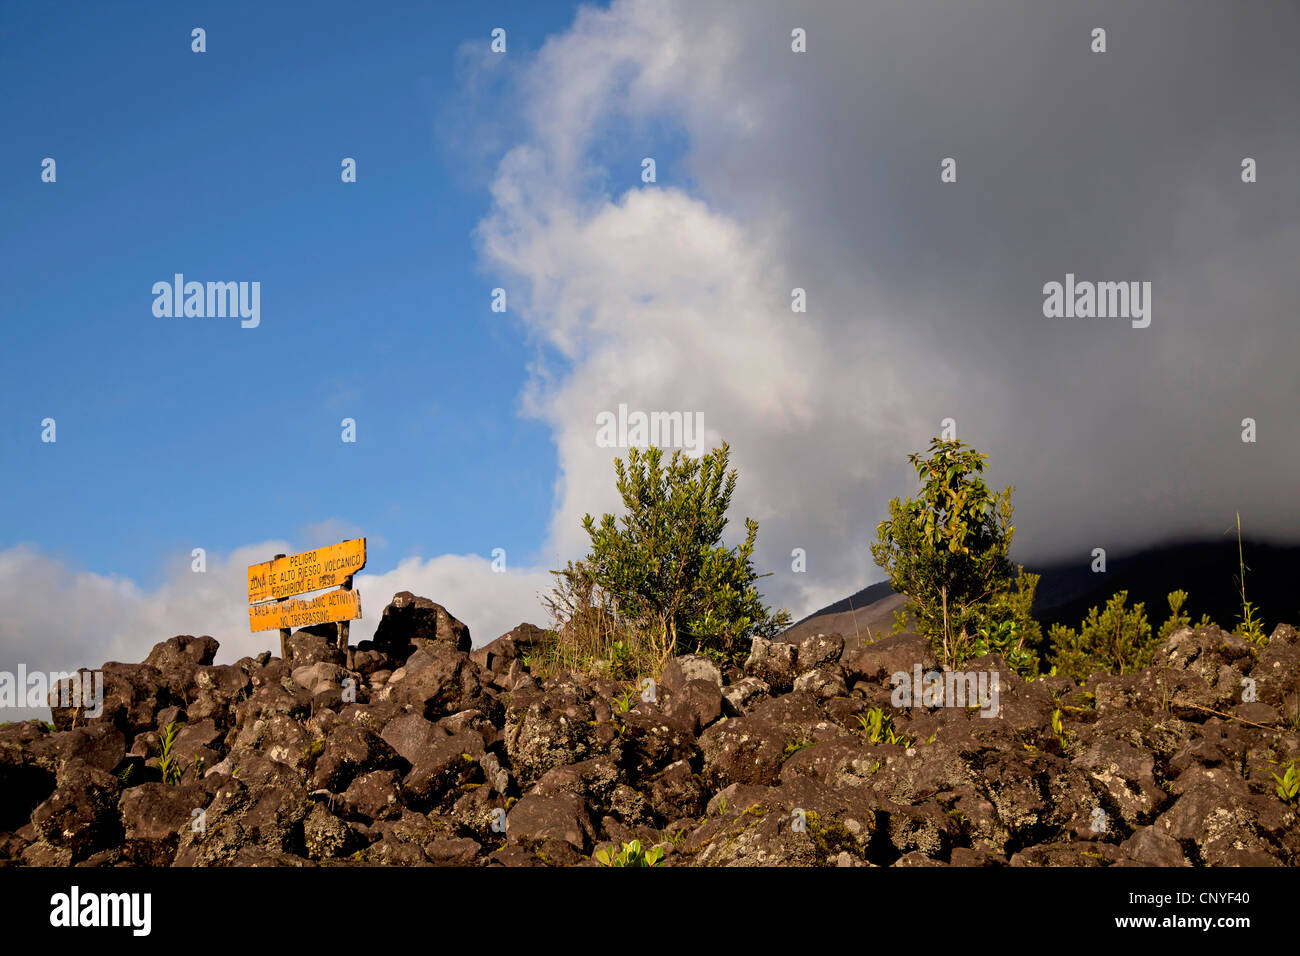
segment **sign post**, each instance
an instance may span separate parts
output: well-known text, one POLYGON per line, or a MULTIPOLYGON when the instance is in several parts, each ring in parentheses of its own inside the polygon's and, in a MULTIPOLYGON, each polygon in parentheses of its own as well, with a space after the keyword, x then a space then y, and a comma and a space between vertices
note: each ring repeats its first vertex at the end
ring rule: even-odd
MULTIPOLYGON (((281 659, 288 662, 289 658, 288 640, 292 631, 288 628, 280 628, 279 632, 281 648, 281 659)), ((279 553, 275 555, 273 560, 284 559, 287 555, 284 553, 279 553)))
POLYGON ((248 567, 248 591, 250 630, 254 632, 279 628, 282 659, 289 660, 288 641, 292 628, 324 623, 337 623, 337 644, 350 658, 349 621, 361 617, 360 594, 353 590, 353 575, 364 567, 366 560, 366 538, 359 538, 311 551, 293 555, 278 554, 270 561, 248 567), (333 587, 338 587, 306 600, 298 599, 294 596, 333 587))

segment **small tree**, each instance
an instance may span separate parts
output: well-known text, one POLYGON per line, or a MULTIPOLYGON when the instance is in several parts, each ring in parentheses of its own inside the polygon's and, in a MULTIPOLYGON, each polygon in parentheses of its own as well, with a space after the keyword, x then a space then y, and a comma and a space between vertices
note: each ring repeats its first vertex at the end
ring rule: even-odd
POLYGON ((1029 612, 1038 577, 1024 576, 1008 557, 1013 534, 1011 487, 993 495, 982 477, 986 457, 958 441, 933 438, 928 459, 916 454, 908 456, 922 483, 921 498, 889 501, 889 518, 880 523, 872 553, 877 563, 889 573, 890 586, 907 598, 907 610, 945 663, 959 665, 975 650, 997 650, 1009 659, 1016 657, 1020 670, 1036 671, 1037 661, 1032 649, 1040 633, 1029 612), (976 647, 975 638, 982 628, 981 647, 976 647))
POLYGON ((620 622, 627 622, 629 636, 649 641, 658 664, 691 645, 695 651, 730 658, 736 656, 754 635, 771 636, 790 623, 787 611, 771 612, 764 606, 755 584, 758 576, 751 561, 758 525, 747 518, 745 543, 730 549, 721 544, 737 474, 727 470, 729 446, 725 444, 696 460, 675 451, 665 467, 661 448, 630 449, 626 465, 620 458, 615 461, 618 490, 627 512, 620 519, 606 513, 598 523, 588 514, 582 523, 591 539, 591 552, 581 561, 555 573, 561 582, 552 600, 553 607, 563 595, 593 585, 611 601, 620 622))

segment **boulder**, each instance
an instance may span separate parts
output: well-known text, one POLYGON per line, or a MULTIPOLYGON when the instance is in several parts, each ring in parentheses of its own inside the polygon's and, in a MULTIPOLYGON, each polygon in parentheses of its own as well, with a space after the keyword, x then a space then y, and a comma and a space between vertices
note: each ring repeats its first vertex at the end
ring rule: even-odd
POLYGON ((689 682, 698 680, 710 682, 721 690, 723 683, 723 676, 718 666, 706 657, 694 653, 676 657, 668 661, 664 667, 660 682, 664 688, 671 693, 683 688, 689 682))
POLYGON ((672 820, 698 817, 704 808, 706 795, 703 781, 692 770, 690 763, 686 760, 678 760, 651 777, 646 793, 652 807, 663 819, 672 820))
POLYGON ((530 785, 552 768, 576 763, 592 755, 597 745, 594 724, 594 711, 580 690, 573 686, 563 686, 544 692, 516 693, 506 717, 505 746, 515 774, 523 785, 530 785))
POLYGON ((528 793, 539 796, 553 796, 564 793, 578 796, 587 806, 595 808, 598 812, 609 809, 616 787, 622 786, 623 774, 617 763, 607 755, 574 764, 549 770, 533 787, 528 793))
POLYGON ((174 697, 181 698, 192 685, 195 670, 200 666, 212 666, 219 644, 215 639, 209 636, 196 637, 188 635, 179 635, 155 645, 143 663, 158 670, 162 681, 174 697))
POLYGON ((710 680, 696 679, 687 682, 672 693, 664 709, 667 716, 689 727, 692 735, 697 735, 721 717, 723 700, 721 686, 710 680))
POLYGON ((739 716, 746 712, 749 707, 767 697, 771 692, 771 688, 767 683, 756 677, 746 676, 735 683, 727 685, 722 689, 723 709, 726 716, 739 716))
POLYGON ((703 758, 703 776, 717 790, 731 783, 771 786, 777 782, 787 746, 795 742, 796 735, 777 724, 750 716, 746 716, 715 723, 698 739, 703 758))
POLYGON ((407 805, 417 809, 428 809, 440 803, 443 797, 467 787, 480 785, 484 782, 479 760, 485 755, 481 736, 471 731, 463 731, 455 735, 443 735, 417 754, 402 782, 402 795, 407 805))
POLYGON ((183 833, 197 827, 206 827, 206 819, 194 813, 205 809, 211 797, 200 784, 190 783, 174 786, 158 782, 148 782, 122 791, 118 804, 125 837, 124 854, 136 865, 158 867, 171 865, 183 833))
POLYGON ((291 668, 308 667, 323 662, 342 667, 346 662, 346 653, 338 647, 337 627, 333 624, 308 626, 292 633, 287 642, 290 659, 285 663, 291 668))
POLYGON ((878 639, 873 643, 862 646, 854 655, 844 662, 844 669, 849 683, 859 680, 889 685, 893 675, 900 672, 911 676, 916 665, 920 665, 923 673, 935 669, 937 662, 929 641, 915 633, 903 632, 878 639))
POLYGON ((534 625, 527 623, 521 623, 512 630, 483 646, 471 652, 471 658, 480 669, 498 674, 505 674, 513 662, 520 659, 533 649, 546 643, 549 638, 548 632, 534 625))
POLYGON ((798 671, 802 673, 840 661, 845 647, 845 640, 840 634, 827 635, 817 634, 806 637, 798 644, 796 666, 798 671))
POLYGON ((1155 780, 1153 755, 1149 751, 1123 740, 1107 740, 1093 743, 1072 759, 1073 764, 1086 772, 1105 794, 1103 804, 1112 808, 1127 827, 1133 829, 1151 822, 1168 800, 1168 795, 1155 780))
POLYGON ((842 668, 833 664, 819 667, 801 674, 794 681, 793 689, 797 692, 806 692, 823 701, 838 697, 846 697, 848 692, 842 668))
MULTIPOLYGON (((91 687, 95 687, 95 681, 102 679, 103 693, 100 716, 88 718, 90 722, 101 721, 114 725, 129 738, 142 731, 155 728, 157 712, 174 702, 162 678, 161 671, 150 665, 107 662, 99 670, 101 678, 82 677, 82 681, 91 680, 91 687)), ((52 722, 57 730, 70 730, 76 724, 88 722, 81 706, 67 708, 51 706, 52 722)), ((83 676, 92 673, 84 670, 77 672, 83 676)))
POLYGON ((532 794, 525 795, 509 812, 507 818, 507 833, 510 844, 536 843, 551 839, 566 842, 584 854, 594 841, 594 831, 582 799, 572 793, 559 793, 551 796, 532 794))
POLYGON ((412 764, 423 754, 430 752, 438 742, 447 738, 448 733, 418 713, 408 713, 396 718, 385 725, 381 737, 395 752, 412 764))
POLYGON ((751 651, 744 665, 744 670, 747 675, 761 679, 775 692, 786 692, 791 689, 796 675, 796 662, 797 648, 793 644, 777 641, 770 641, 761 637, 755 637, 751 645, 751 651))
POLYGON ((23 721, 0 726, 0 831, 16 830, 30 821, 31 811, 54 791, 59 760, 47 758, 44 763, 37 760, 35 753, 49 733, 39 721, 23 721))
POLYGON ((477 670, 470 661, 468 654, 446 644, 438 643, 421 648, 414 667, 411 663, 395 672, 386 686, 388 702, 410 707, 431 721, 463 710, 470 709, 481 700, 482 690, 477 670))
POLYGON ((380 770, 361 774, 353 780, 341 797, 340 807, 347 818, 364 821, 379 821, 401 813, 401 805, 399 796, 400 774, 392 770, 380 770))
POLYGON ((315 763, 308 781, 310 789, 325 789, 335 793, 343 793, 358 774, 381 769, 397 769, 406 762, 378 735, 354 725, 344 725, 326 738, 323 750, 315 763))
POLYGON ((50 797, 33 810, 31 820, 41 838, 52 846, 69 851, 73 860, 84 859, 96 851, 122 843, 122 824, 116 808, 122 785, 115 776, 79 758, 74 758, 61 765, 57 776, 56 787, 50 797))
POLYGON ((418 647, 433 644, 443 645, 455 651, 470 652, 472 645, 469 629, 442 606, 426 598, 418 597, 406 590, 396 594, 384 610, 373 639, 374 648, 396 660, 403 661, 418 647))
POLYGON ((336 859, 348 855, 364 843, 363 839, 345 821, 331 813, 323 806, 317 805, 309 813, 303 823, 303 833, 304 845, 309 857, 318 860, 336 859))
POLYGON ((57 773, 63 765, 72 760, 80 760, 103 771, 114 772, 125 758, 125 737, 113 723, 93 722, 73 729, 40 736, 31 741, 28 747, 29 761, 38 767, 51 773, 57 773))
POLYGON ((227 727, 231 725, 234 705, 248 698, 253 688, 249 676, 239 667, 232 665, 202 665, 195 668, 192 682, 195 692, 194 698, 186 706, 187 719, 192 722, 211 718, 220 726, 227 727))

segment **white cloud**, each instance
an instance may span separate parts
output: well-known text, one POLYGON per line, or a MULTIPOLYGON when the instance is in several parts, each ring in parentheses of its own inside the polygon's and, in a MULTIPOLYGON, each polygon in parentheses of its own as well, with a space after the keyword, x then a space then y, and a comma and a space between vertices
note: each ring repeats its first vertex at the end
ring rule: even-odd
MULTIPOLYGON (((16 672, 20 664, 30 673, 72 671, 82 667, 95 668, 108 661, 141 662, 154 645, 178 634, 210 635, 220 642, 216 663, 227 663, 268 650, 278 654, 278 631, 249 632, 246 596, 248 566, 289 549, 284 542, 272 541, 240 548, 228 556, 207 555, 206 573, 192 572, 189 557, 172 563, 161 586, 149 592, 126 579, 76 570, 25 545, 0 551, 0 649, 0 671, 16 672)), ((388 572, 358 574, 354 585, 361 593, 363 617, 350 626, 352 643, 371 638, 385 607, 395 592, 405 590, 432 597, 469 626, 476 645, 482 645, 524 621, 547 624, 537 596, 551 587, 552 579, 544 569, 516 568, 504 573, 492 572, 490 559, 472 555, 445 555, 426 560, 410 557, 388 572)), ((46 710, 8 709, 0 713, 0 721, 49 717, 46 710)))
MULTIPOLYGON (((210 635, 221 641, 220 661, 229 662, 272 646, 265 636, 248 631, 246 566, 285 549, 283 542, 266 542, 239 549, 222 560, 208 553, 205 573, 192 572, 189 555, 168 564, 164 582, 154 591, 145 591, 130 580, 77 570, 24 545, 0 551, 0 603, 7 611, 0 619, 0 670, 15 672, 21 662, 29 672, 71 671, 83 667, 95 668, 108 661, 140 662, 155 644, 177 634, 210 635)), ((3 713, 0 718, 10 720, 47 714, 3 713)))
MULTIPOLYGON (((707 442, 730 441, 740 477, 732 514, 760 520, 758 559, 768 596, 803 613, 880 577, 866 550, 888 498, 915 488, 907 461, 951 414, 962 438, 990 454, 993 483, 1016 483, 1018 544, 1043 557, 1147 542, 1167 534, 1219 534, 1239 507, 1255 529, 1300 532, 1290 501, 1297 469, 1292 303, 1300 296, 1295 216, 1267 182, 1245 187, 1234 178, 1238 155, 1287 156, 1300 148, 1293 128, 1280 124, 1296 69, 1283 30, 1241 19, 1226 43, 1217 17, 1183 17, 1177 49, 1165 42, 1161 9, 1124 14, 1127 48, 1140 52, 1097 73, 1097 59, 1073 54, 1090 21, 1081 14, 1025 15, 1022 3, 989 4, 967 18, 924 4, 815 4, 800 12, 810 52, 790 54, 788 4, 763 0, 738 5, 669 0, 618 0, 607 10, 584 9, 528 63, 477 77, 483 90, 517 79, 517 95, 495 114, 465 105, 458 118, 507 114, 480 143, 511 135, 490 184, 491 206, 475 235, 485 268, 510 289, 511 313, 539 347, 519 408, 550 425, 557 450, 556 505, 537 564, 554 568, 584 551, 581 515, 617 509, 610 450, 595 446, 595 414, 618 408, 703 412, 707 442), (1153 280, 1157 304, 1150 334, 1092 324, 1045 324, 1038 289, 1068 271, 1112 280, 1153 280), (1242 446, 1236 424, 1247 414, 1261 418, 1259 445, 1242 446), (959 155, 959 186, 938 183, 938 158, 959 155), (658 156, 660 184, 640 183, 640 156, 658 156), (790 312, 791 287, 807 288, 808 313, 790 312), (808 573, 791 574, 790 551, 806 549, 808 573), (1207 55, 1224 69, 1188 70, 1207 55)), ((43 668, 139 657, 172 633, 213 633, 226 660, 274 645, 274 635, 247 634, 243 566, 287 547, 269 542, 239 550, 201 576, 180 565, 149 594, 129 581, 76 572, 27 548, 0 552, 0 597, 20 611, 0 624, 0 654, 43 668)), ((392 592, 407 589, 439 601, 470 626, 478 644, 541 612, 535 596, 551 583, 539 566, 495 575, 484 557, 445 555, 358 577, 367 616, 352 632, 367 637, 392 592)), ((353 536, 325 522, 310 537, 353 536)))
MULTIPOLYGON (((586 152, 606 123, 628 117, 645 123, 664 111, 685 122, 693 139, 708 125, 710 138, 748 135, 765 116, 761 104, 734 94, 727 78, 744 52, 736 33, 720 25, 687 24, 677 5, 619 3, 608 12, 584 11, 571 31, 546 43, 525 82, 533 136, 504 157, 492 188, 494 207, 478 231, 484 259, 524 287, 522 317, 532 335, 563 360, 563 373, 541 361, 524 397, 523 410, 550 423, 557 444, 560 480, 547 553, 562 561, 584 549, 581 515, 617 509, 611 459, 624 452, 595 446, 595 416, 625 403, 632 409, 703 412, 707 442, 729 441, 740 475, 731 530, 740 531, 739 515, 760 520, 759 554, 776 573, 764 588, 797 611, 836 599, 870 572, 861 525, 845 518, 864 511, 860 485, 891 470, 872 448, 895 447, 925 430, 918 411, 897 400, 903 384, 887 364, 875 369, 868 394, 860 370, 873 364, 870 349, 823 335, 834 302, 813 294, 812 315, 791 312, 791 289, 803 283, 788 272, 770 220, 741 221, 670 185, 641 186, 635 169, 607 179, 625 184, 608 195, 586 152), (794 547, 804 547, 817 574, 792 575, 789 554, 794 547), (843 446, 827 463, 825 440, 840 435, 843 446)), ((856 319, 891 342, 890 323, 864 296, 856 319)))
POLYGON ((993 4, 954 27, 948 10, 915 5, 813 5, 800 12, 811 52, 792 55, 784 3, 700 4, 682 0, 616 0, 608 10, 583 10, 570 30, 548 41, 522 77, 518 105, 528 131, 500 163, 479 237, 485 263, 510 284, 512 309, 543 351, 521 407, 553 428, 560 471, 547 555, 570 558, 584 546, 579 517, 616 508, 608 450, 594 447, 594 414, 618 408, 703 411, 708 440, 727 439, 741 475, 732 511, 761 521, 757 555, 768 595, 802 613, 881 576, 867 550, 888 498, 916 488, 907 459, 954 416, 960 437, 990 455, 990 481, 1017 486, 1018 555, 1039 560, 1149 543, 1172 535, 1216 535, 1242 503, 1256 502, 1255 533, 1300 532, 1296 516, 1263 503, 1287 501, 1300 426, 1294 422, 1289 309, 1300 285, 1283 263, 1299 249, 1296 228, 1237 182, 1235 150, 1280 152, 1275 123, 1284 99, 1270 95, 1246 118, 1230 92, 1178 68, 1188 49, 1232 56, 1244 90, 1276 87, 1253 49, 1281 48, 1265 27, 1225 51, 1215 20, 1192 17, 1172 65, 1153 11, 1125 31, 1143 55, 1126 68, 1122 100, 1085 58, 1042 60, 1028 51, 1070 48, 1084 22, 1077 15, 1025 18, 1018 4, 993 4), (1041 315, 1041 284, 1070 270, 1115 280, 1154 279, 1157 311, 1150 335, 1100 322, 1046 323, 1041 315), (1208 149, 1152 104, 1176 101, 1219 139, 1208 149), (1248 449, 1236 439, 1242 407, 1268 416, 1271 438, 1248 449), (659 185, 642 185, 636 161, 678 139, 684 146, 659 158, 659 185), (939 158, 960 153, 961 186, 939 183, 939 158), (807 549, 808 574, 790 574, 791 548, 807 549), (808 289, 808 313, 790 312, 791 287, 808 289), (1106 117, 1080 138, 1075 116, 1106 117))
POLYGON ((403 560, 392 570, 379 574, 363 572, 356 577, 355 586, 363 595, 363 619, 352 623, 350 631, 353 643, 372 637, 384 607, 395 593, 405 590, 434 599, 469 627, 475 646, 481 646, 523 622, 547 625, 538 596, 550 590, 552 579, 546 569, 509 567, 505 572, 493 572, 491 559, 475 555, 442 555, 427 560, 411 557, 403 560))

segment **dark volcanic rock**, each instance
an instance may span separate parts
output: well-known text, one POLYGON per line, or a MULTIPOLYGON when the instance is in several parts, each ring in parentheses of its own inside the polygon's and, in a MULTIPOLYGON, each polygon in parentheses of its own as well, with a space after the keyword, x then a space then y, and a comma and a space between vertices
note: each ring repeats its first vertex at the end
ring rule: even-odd
MULTIPOLYGON (((102 665, 103 698, 101 714, 89 720, 109 722, 131 738, 138 732, 154 728, 158 711, 172 703, 173 699, 158 669, 146 664, 127 664, 109 662, 102 665)), ((85 720, 81 707, 52 707, 52 722, 57 730, 71 730, 75 722, 85 720)))
POLYGON ((17 829, 30 819, 31 811, 52 793, 56 779, 57 763, 50 761, 43 764, 36 757, 36 748, 45 748, 46 729, 37 721, 24 721, 0 726, 0 831, 17 829))
POLYGON ((564 841, 580 851, 586 850, 593 841, 592 826, 581 798, 571 793, 561 793, 551 796, 531 794, 522 798, 509 813, 507 819, 507 831, 510 842, 540 842, 550 839, 564 841))
POLYGON ((32 822, 42 839, 53 846, 70 851, 72 860, 82 859, 96 851, 121 842, 122 831, 120 818, 117 813, 117 801, 121 788, 119 779, 77 757, 60 766, 54 793, 32 812, 32 822))
POLYGON ((425 644, 440 644, 457 651, 469 652, 472 646, 469 628, 454 617, 442 606, 426 598, 414 596, 411 592, 404 591, 396 594, 384 610, 373 639, 373 646, 381 652, 403 662, 416 648, 425 644))
POLYGON ((104 710, 95 718, 76 708, 55 708, 53 730, 35 720, 0 726, 0 860, 12 865, 455 866, 593 866, 592 851, 636 840, 664 851, 662 866, 1300 866, 1298 809, 1278 795, 1276 780, 1300 759, 1300 635, 1285 625, 1258 646, 1214 627, 1180 629, 1157 649, 1153 667, 1122 675, 1096 674, 1082 686, 1057 675, 1022 681, 997 654, 966 662, 965 670, 999 674, 997 711, 952 701, 893 707, 891 676, 937 669, 930 643, 915 634, 890 635, 847 653, 840 635, 804 634, 798 644, 756 639, 743 669, 691 654, 670 659, 656 685, 561 673, 539 681, 523 660, 554 635, 526 624, 471 652, 468 629, 436 603, 402 592, 386 610, 375 640, 353 649, 350 665, 330 627, 304 628, 289 637, 290 661, 264 654, 218 665, 212 638, 180 636, 156 644, 143 664, 104 664, 104 710), (163 743, 170 725, 174 734, 164 779, 163 743))
POLYGON ((672 693, 664 710, 667 716, 685 724, 690 727, 692 735, 697 735, 722 716, 722 696, 721 687, 710 680, 695 679, 688 682, 672 693))
POLYGON ((118 803, 125 835, 124 854, 134 863, 147 866, 166 866, 172 863, 183 832, 206 825, 206 819, 198 816, 195 811, 202 812, 211 799, 209 793, 197 783, 174 786, 158 783, 147 783, 123 791, 118 803))
POLYGON ((889 685, 891 675, 901 672, 911 676, 915 666, 919 664, 924 673, 938 667, 929 641, 917 634, 905 632, 884 637, 864 646, 845 663, 845 671, 850 684, 857 679, 889 685))
POLYGON ((581 689, 574 683, 558 683, 548 690, 516 693, 506 717, 505 739, 506 749, 516 774, 522 782, 530 784, 551 768, 579 762, 592 755, 597 745, 594 725, 595 713, 581 689))
POLYGON ((747 675, 756 677, 763 681, 775 692, 785 692, 791 690, 796 676, 797 648, 792 644, 755 637, 752 643, 751 652, 744 665, 744 670, 747 675))
POLYGON ((520 659, 533 649, 546 643, 548 639, 547 631, 528 623, 521 623, 513 629, 482 647, 471 651, 471 658, 482 670, 501 675, 508 673, 511 664, 520 659))
POLYGON ((355 726, 342 726, 326 738, 323 750, 316 761, 308 782, 311 789, 325 789, 338 794, 345 791, 358 774, 374 770, 398 768, 404 761, 379 735, 355 726))
POLYGON ((785 748, 796 740, 796 734, 773 723, 748 716, 728 720, 713 726, 700 737, 700 746, 703 756, 703 775, 718 789, 730 782, 770 786, 776 783, 785 755, 785 748))
POLYGON ((702 655, 691 654, 680 656, 669 660, 664 668, 660 683, 670 694, 682 688, 689 682, 699 680, 711 683, 720 689, 723 685, 723 676, 717 665, 702 655))
POLYGON ((181 698, 192 683, 197 667, 212 665, 219 646, 217 641, 209 636, 196 637, 181 635, 156 644, 143 663, 157 668, 170 693, 177 698, 181 698))
POLYGON ((288 642, 289 660, 283 663, 290 670, 323 662, 341 666, 346 663, 346 655, 337 645, 337 630, 334 624, 307 626, 291 634, 288 642))
POLYGON ((414 653, 406 664, 392 675, 387 686, 387 699, 396 704, 410 707, 432 721, 459 711, 473 708, 481 699, 482 688, 477 669, 470 660, 468 654, 445 644, 432 644, 414 653))

